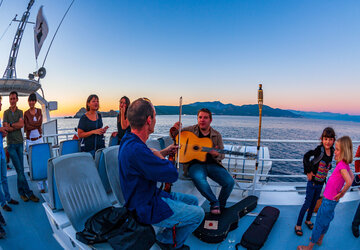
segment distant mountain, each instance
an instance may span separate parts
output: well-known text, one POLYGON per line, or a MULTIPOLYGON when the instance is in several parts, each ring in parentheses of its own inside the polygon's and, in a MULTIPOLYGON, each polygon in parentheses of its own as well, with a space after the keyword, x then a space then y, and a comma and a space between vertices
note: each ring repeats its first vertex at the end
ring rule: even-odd
MULTIPOLYGON (((100 112, 103 118, 104 117, 116 117, 118 114, 118 112, 113 110, 108 111, 110 112, 100 112)), ((80 117, 86 113, 86 110, 83 106, 74 116, 73 118, 82 118, 80 117)))
POLYGON ((83 107, 81 108, 80 109, 74 116, 74 118, 79 118, 86 113, 86 109, 83 107))
MULTIPOLYGON (((257 104, 237 106, 232 104, 224 104, 218 101, 212 102, 196 102, 191 104, 183 105, 182 110, 183 114, 192 115, 196 115, 199 109, 204 108, 208 108, 215 115, 224 115, 247 116, 259 116, 259 109, 257 104)), ((263 116, 281 117, 285 117, 298 118, 302 116, 286 110, 279 109, 275 109, 265 105, 263 105, 263 116)), ((155 106, 157 114, 162 115, 171 115, 178 114, 180 108, 176 106, 155 106)))
POLYGON ((300 115, 306 118, 316 119, 333 120, 351 121, 356 122, 360 122, 360 116, 353 116, 348 114, 344 114, 327 112, 308 112, 304 111, 288 110, 289 111, 296 114, 300 115))
MULTIPOLYGON (((213 102, 196 102, 191 104, 183 105, 182 110, 182 114, 192 115, 196 115, 199 109, 204 108, 209 108, 214 115, 223 115, 246 116, 259 116, 259 109, 257 104, 239 106, 231 104, 224 104, 218 101, 213 102)), ((276 117, 303 118, 347 121, 360 122, 360 116, 353 116, 348 114, 344 114, 327 112, 309 112, 292 110, 275 109, 263 104, 263 116, 276 117)), ((156 111, 158 115, 177 115, 179 111, 179 106, 167 106, 161 105, 159 106, 155 106, 156 111)), ((101 112, 103 117, 115 117, 118 115, 118 111, 111 110, 108 112, 101 112)), ((80 118, 86 112, 86 108, 82 108, 75 114, 74 118, 80 118)))

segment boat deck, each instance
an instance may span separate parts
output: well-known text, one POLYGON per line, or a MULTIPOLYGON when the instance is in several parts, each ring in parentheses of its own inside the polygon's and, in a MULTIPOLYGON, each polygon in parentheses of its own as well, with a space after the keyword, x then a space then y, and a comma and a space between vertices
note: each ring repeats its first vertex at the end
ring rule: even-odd
MULTIPOLYGON (((12 206, 13 212, 2 212, 8 224, 5 228, 7 235, 6 239, 0 239, 0 249, 8 250, 13 249, 61 249, 60 245, 56 241, 41 203, 25 202, 21 201, 16 191, 16 176, 8 176, 10 191, 14 198, 20 201, 20 205, 12 206)), ((335 213, 335 217, 325 238, 321 247, 316 246, 315 249, 359 249, 360 239, 356 239, 352 234, 351 229, 351 223, 359 201, 351 199, 351 196, 359 197, 359 190, 346 195, 345 200, 349 200, 338 204, 335 213)), ((294 226, 296 222, 298 213, 300 209, 300 205, 295 202, 294 205, 280 205, 276 201, 274 206, 280 209, 280 216, 273 228, 266 243, 262 249, 295 249, 300 244, 308 244, 311 232, 307 227, 303 227, 304 236, 300 237, 294 234, 294 226)), ((267 204, 262 204, 260 196, 259 204, 256 209, 249 214, 240 219, 238 228, 234 231, 230 232, 226 240, 219 244, 208 244, 201 241, 194 236, 190 236, 186 243, 193 249, 235 249, 235 245, 240 241, 243 234, 255 218, 257 214, 267 204)), ((40 196, 37 190, 36 183, 29 181, 30 187, 34 190, 36 195, 40 196)), ((183 188, 187 186, 187 192, 191 186, 191 181, 186 181, 188 184, 182 183, 183 188)), ((209 205, 205 201, 203 206, 206 211, 209 205)), ((235 196, 232 195, 228 201, 235 201, 235 196)), ((293 193, 301 199, 306 196, 293 193)), ((276 194, 281 196, 290 194, 280 193, 276 194)), ((156 245, 151 249, 159 249, 156 245)), ((311 221, 315 222, 316 215, 311 221)), ((265 195, 272 195, 270 192, 265 195)), ((239 249, 243 249, 240 245, 239 249)))
MULTIPOLYGON (((280 211, 280 215, 271 232, 263 248, 264 250, 271 249, 295 249, 299 245, 307 245, 309 242, 309 238, 311 235, 311 231, 305 225, 303 228, 304 235, 300 237, 294 234, 294 228, 300 208, 300 206, 293 205, 289 206, 283 205, 275 205, 280 211)), ((355 201, 338 204, 335 213, 335 217, 331 224, 328 232, 324 238, 322 247, 317 246, 313 249, 359 249, 360 239, 356 239, 351 232, 351 224, 358 202, 355 201)), ((229 233, 229 234, 226 240, 219 244, 207 244, 192 236, 186 242, 191 248, 199 250, 204 249, 235 249, 235 245, 239 243, 243 234, 255 218, 255 214, 259 213, 265 205, 258 205, 256 209, 252 211, 252 213, 240 219, 237 229, 229 233)), ((315 215, 311 221, 315 222, 315 215)), ((244 249, 241 245, 238 249, 244 249)))
POLYGON ((28 180, 29 186, 40 199, 39 203, 35 203, 31 201, 23 202, 17 192, 16 185, 16 175, 7 176, 8 178, 10 193, 12 197, 21 203, 18 205, 11 205, 13 212, 7 212, 1 209, 1 212, 5 219, 7 224, 4 228, 6 232, 6 239, 0 239, 0 249, 6 250, 21 249, 35 249, 40 250, 51 249, 53 250, 62 249, 53 236, 52 230, 44 210, 41 204, 44 202, 37 188, 37 184, 28 180))

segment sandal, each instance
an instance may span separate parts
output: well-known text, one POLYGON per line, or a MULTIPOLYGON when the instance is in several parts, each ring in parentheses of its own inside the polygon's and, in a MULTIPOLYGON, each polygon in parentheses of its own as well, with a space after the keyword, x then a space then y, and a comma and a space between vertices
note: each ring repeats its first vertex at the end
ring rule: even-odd
POLYGON ((311 231, 313 229, 314 225, 310 220, 310 223, 307 223, 305 220, 305 224, 311 231))
POLYGON ((303 232, 302 229, 296 229, 296 225, 295 227, 295 231, 296 235, 301 236, 303 236, 303 232))

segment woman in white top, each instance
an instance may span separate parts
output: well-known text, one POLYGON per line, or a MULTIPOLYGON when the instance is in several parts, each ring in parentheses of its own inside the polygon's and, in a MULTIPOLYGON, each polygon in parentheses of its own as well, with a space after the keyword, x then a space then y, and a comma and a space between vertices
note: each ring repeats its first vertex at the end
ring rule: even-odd
MULTIPOLYGON (((26 110, 24 114, 24 128, 26 135, 26 151, 29 152, 29 149, 30 145, 38 144, 39 143, 43 143, 42 132, 41 125, 42 127, 42 110, 38 108, 34 108, 37 101, 37 96, 33 93, 29 95, 28 102, 30 109, 26 110)), ((43 181, 39 181, 41 182, 38 182, 38 187, 41 193, 45 193, 45 185, 43 181)))

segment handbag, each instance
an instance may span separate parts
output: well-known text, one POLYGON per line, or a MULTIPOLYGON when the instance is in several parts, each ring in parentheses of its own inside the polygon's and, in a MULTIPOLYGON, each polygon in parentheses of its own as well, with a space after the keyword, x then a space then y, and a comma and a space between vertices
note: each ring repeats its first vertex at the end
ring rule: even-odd
POLYGON ((150 225, 143 224, 137 221, 135 214, 131 212, 125 207, 108 207, 91 216, 85 223, 85 227, 83 231, 75 233, 77 240, 89 245, 98 243, 107 242, 115 249, 150 249, 155 242, 155 233, 153 227, 150 225))

